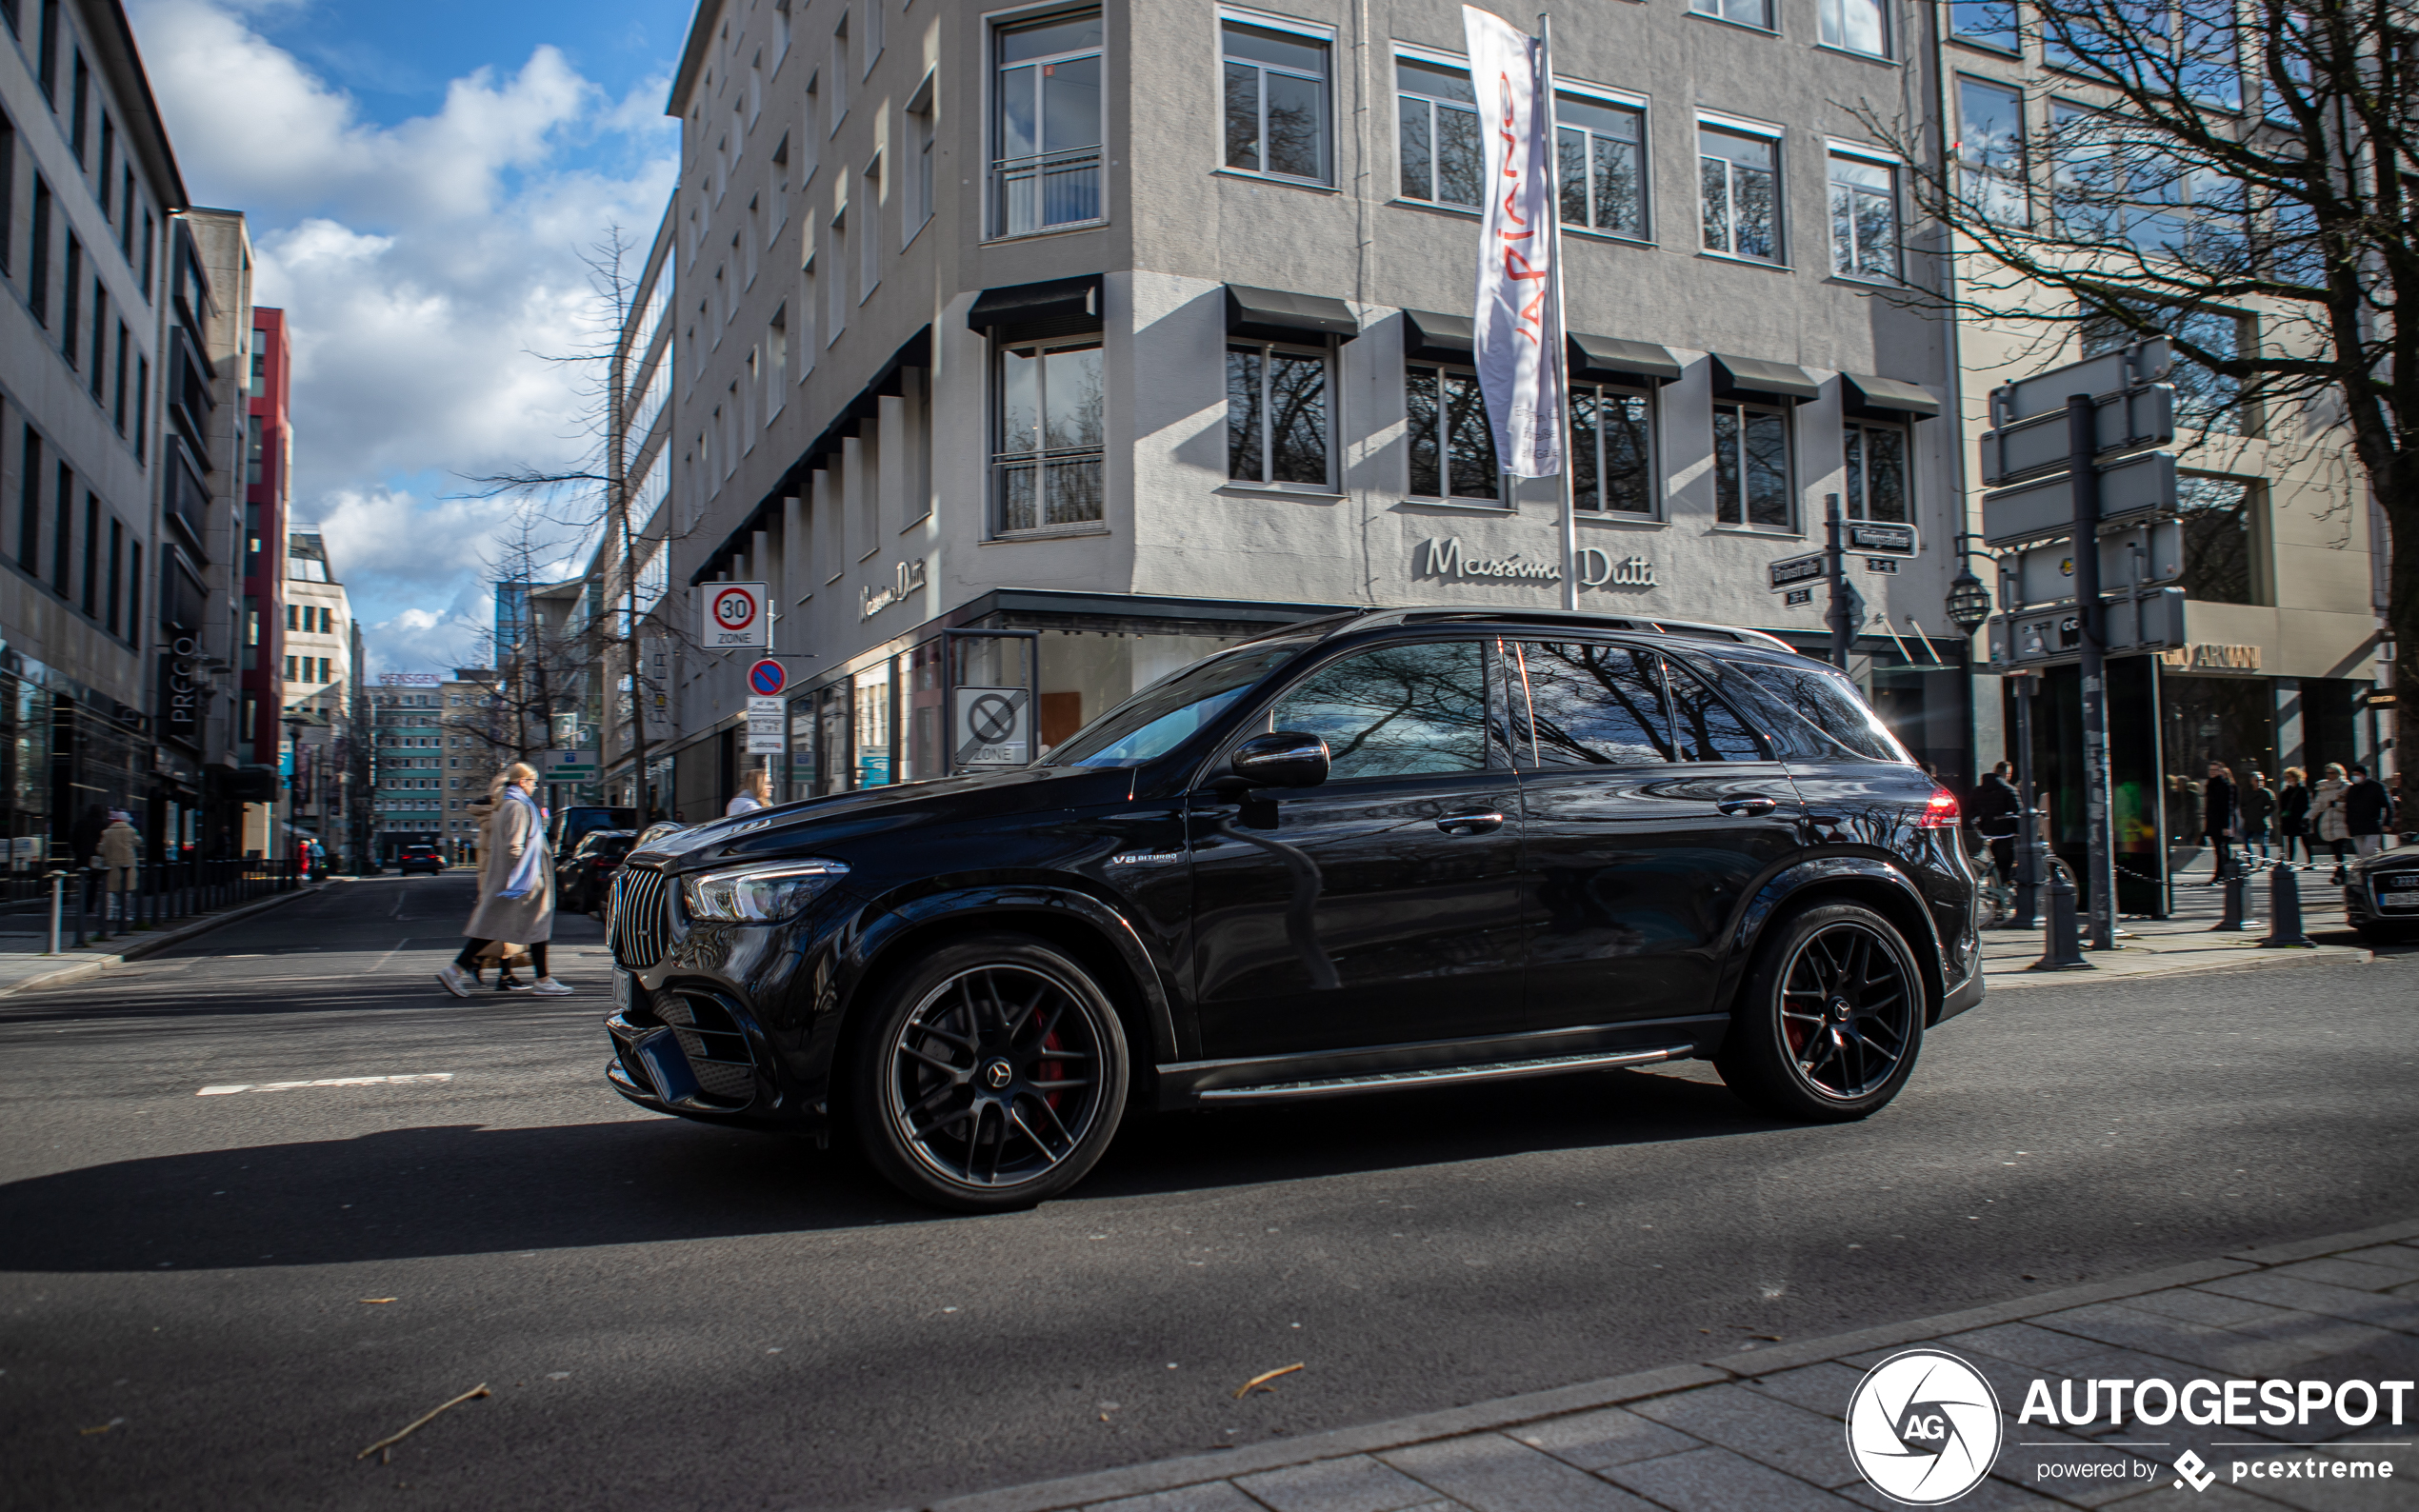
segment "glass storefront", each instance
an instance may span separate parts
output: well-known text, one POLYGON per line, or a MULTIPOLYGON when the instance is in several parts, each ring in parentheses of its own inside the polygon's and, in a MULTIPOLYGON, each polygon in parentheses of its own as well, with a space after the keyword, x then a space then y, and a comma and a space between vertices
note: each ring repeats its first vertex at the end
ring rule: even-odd
POLYGON ((2276 738, 2276 696, 2273 679, 2190 675, 2162 668, 2160 683, 2160 732, 2169 860, 2178 872, 2201 855, 2205 792, 2211 763, 2227 766, 2239 792, 2252 770, 2263 773, 2273 787, 2281 772, 2276 738))

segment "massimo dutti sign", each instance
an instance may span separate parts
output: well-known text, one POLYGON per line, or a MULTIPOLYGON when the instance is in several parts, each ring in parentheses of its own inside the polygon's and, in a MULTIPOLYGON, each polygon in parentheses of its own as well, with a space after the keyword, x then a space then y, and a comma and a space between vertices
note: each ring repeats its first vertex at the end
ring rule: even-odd
MULTIPOLYGON (((1524 581, 1557 584, 1564 576, 1559 562, 1513 553, 1498 557, 1479 557, 1467 552, 1458 538, 1429 539, 1417 552, 1414 575, 1473 581, 1524 581)), ((1576 554, 1577 581, 1582 587, 1652 587, 1658 586, 1653 561, 1636 554, 1617 559, 1599 547, 1581 547, 1576 554)))

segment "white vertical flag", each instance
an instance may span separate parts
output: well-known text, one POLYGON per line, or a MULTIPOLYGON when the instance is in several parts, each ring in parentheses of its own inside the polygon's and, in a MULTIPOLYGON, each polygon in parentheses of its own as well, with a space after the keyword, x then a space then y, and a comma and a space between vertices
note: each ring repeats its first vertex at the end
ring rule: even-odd
POLYGON ((1485 150, 1485 192, 1482 196, 1482 249, 1478 269, 1474 316, 1476 363, 1502 469, 1516 476, 1549 477, 1562 471, 1561 418, 1565 402, 1565 367, 1559 302, 1557 203, 1551 133, 1551 89, 1543 42, 1487 11, 1464 6, 1463 16, 1485 150))

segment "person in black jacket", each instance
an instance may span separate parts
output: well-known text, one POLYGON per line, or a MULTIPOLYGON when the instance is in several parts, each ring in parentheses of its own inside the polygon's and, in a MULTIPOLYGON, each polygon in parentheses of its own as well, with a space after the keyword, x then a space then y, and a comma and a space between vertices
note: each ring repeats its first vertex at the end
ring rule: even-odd
POLYGON ((2298 766, 2289 766, 2284 769, 2283 782, 2277 793, 2275 824, 2280 860, 2289 865, 2292 863, 2295 844, 2299 843, 2305 865, 2315 859, 2309 844, 2308 817, 2311 797, 2305 770, 2298 766))
POLYGON ((2014 863, 2014 851, 2022 806, 2020 796, 2008 780, 2012 773, 2012 763, 2002 761, 1981 779, 1974 795, 1972 814, 1976 834, 1989 844, 1998 880, 2004 883, 2011 879, 2014 863))
POLYGON ((2355 765, 2351 769, 2352 782, 2344 798, 2347 826, 2356 853, 2363 856, 2379 853, 2384 847, 2384 837, 2392 827, 2392 798, 2383 785, 2374 779, 2364 766, 2355 765))
POLYGON ((2267 784, 2263 774, 2254 768, 2248 773, 2237 797, 2241 831, 2247 858, 2255 848, 2262 861, 2268 860, 2270 823, 2277 807, 2277 794, 2267 784))
POLYGON ((2229 767, 2211 761, 2203 795, 2202 839, 2210 846, 2214 857, 2211 885, 2221 881, 2232 870, 2231 842, 2239 826, 2234 788, 2229 767))

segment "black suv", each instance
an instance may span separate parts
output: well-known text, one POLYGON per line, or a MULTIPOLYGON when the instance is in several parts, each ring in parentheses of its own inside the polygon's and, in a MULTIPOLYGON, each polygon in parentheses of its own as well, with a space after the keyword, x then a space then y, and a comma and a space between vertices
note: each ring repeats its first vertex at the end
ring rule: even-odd
POLYGON ((1024 1205, 1064 1191, 1099 1159, 1130 1104, 1172 1107, 1273 1102, 1709 1057, 1733 1089, 1765 1110, 1813 1121, 1859 1119, 1888 1104, 1911 1073, 1923 1031, 1982 997, 1973 875, 1958 838, 1956 802, 1920 772, 1844 676, 1752 631, 1638 632, 1598 616, 1409 608, 1318 620, 1213 654, 1137 694, 1025 768, 830 796, 642 839, 616 881, 612 1084, 633 1103, 706 1121, 853 1137, 883 1174, 917 1198, 970 1211, 1024 1205))

